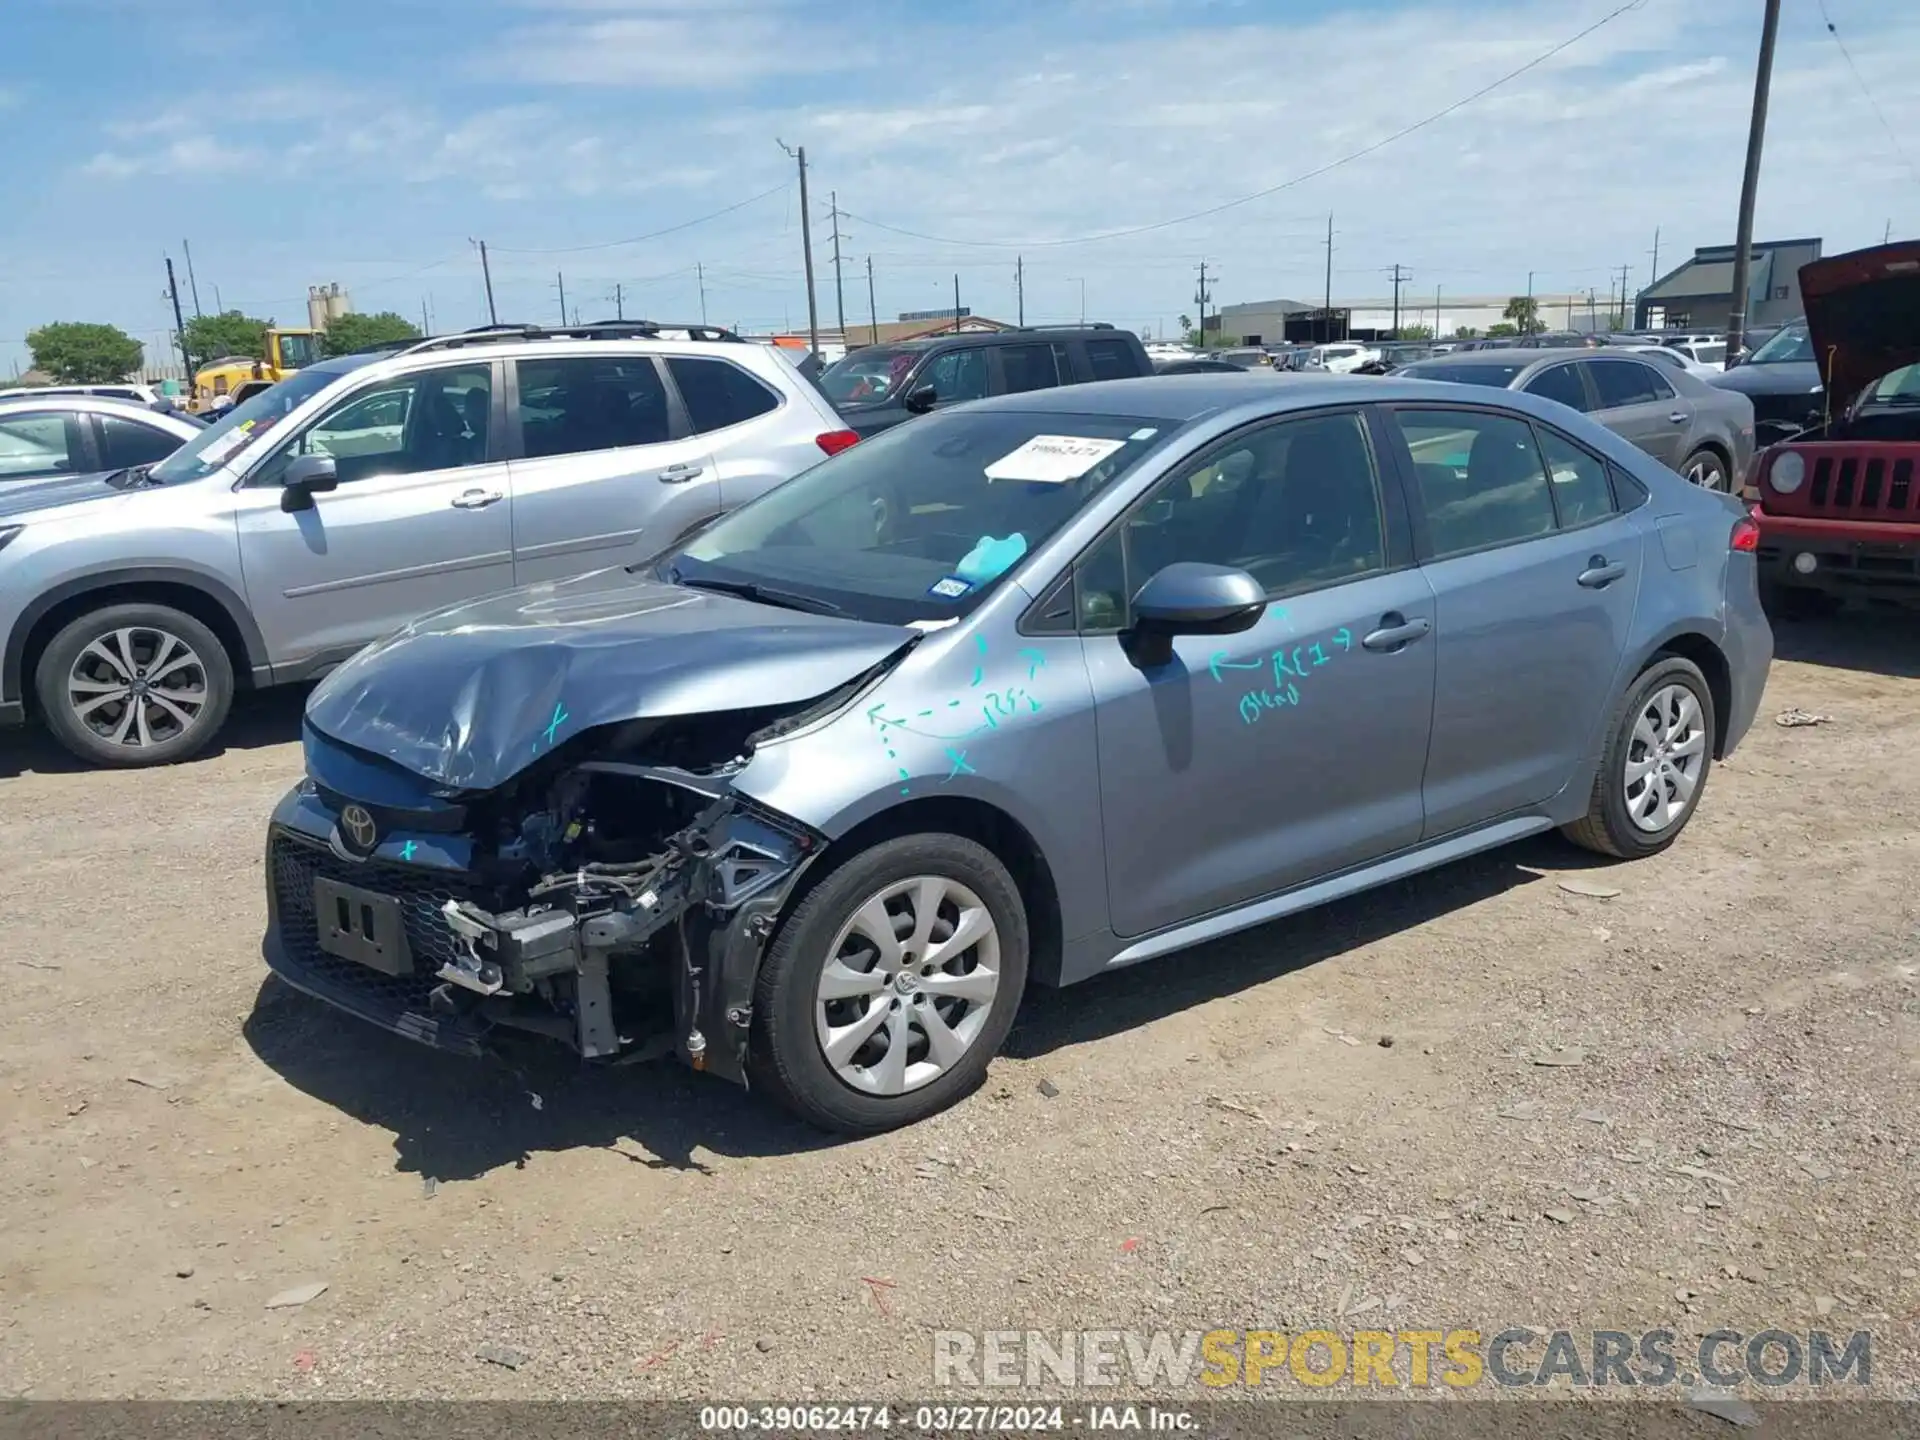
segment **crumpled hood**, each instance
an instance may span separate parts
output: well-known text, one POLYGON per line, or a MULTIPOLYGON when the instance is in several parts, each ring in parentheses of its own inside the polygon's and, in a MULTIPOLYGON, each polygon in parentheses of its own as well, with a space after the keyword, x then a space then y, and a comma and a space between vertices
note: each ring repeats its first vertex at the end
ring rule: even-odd
POLYGON ((727 595, 666 584, 613 570, 488 597, 429 615, 360 652, 321 683, 308 701, 306 723, 326 737, 394 762, 452 791, 490 790, 584 730, 611 723, 797 704, 821 696, 876 665, 915 637, 909 629, 779 609, 727 595))
POLYGON ((105 483, 107 476, 118 472, 105 471, 91 474, 21 482, 0 481, 0 522, 91 502, 113 502, 137 492, 118 489, 105 483))
POLYGON ((1843 416, 1861 391, 1891 371, 1920 361, 1920 241, 1909 241, 1846 253, 1807 264, 1798 271, 1816 362, 1826 381, 1829 414, 1843 416))

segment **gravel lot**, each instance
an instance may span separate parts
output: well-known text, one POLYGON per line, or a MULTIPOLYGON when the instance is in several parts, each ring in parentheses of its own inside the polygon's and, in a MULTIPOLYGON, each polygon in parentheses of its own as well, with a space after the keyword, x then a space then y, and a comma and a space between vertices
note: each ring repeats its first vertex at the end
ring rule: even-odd
POLYGON ((1900 617, 1859 615, 1787 629, 1759 723, 1677 848, 1653 862, 1613 868, 1548 838, 1058 995, 1037 994, 983 1092, 918 1129, 862 1143, 828 1143, 725 1084, 660 1065, 582 1074, 559 1057, 520 1076, 447 1059, 334 1015, 266 980, 259 958, 264 816, 298 771, 298 694, 256 699, 223 753, 160 773, 73 772, 40 740, 0 739, 0 1396, 651 1396, 796 1399, 931 1394, 931 1331, 993 1327, 1558 1327, 1873 1331, 1875 1389, 1913 1395, 1920 1372, 1920 980, 1920 632, 1900 617), (268 1309, 267 1299, 310 1281, 327 1287, 307 1304, 268 1309), (1794 729, 1774 723, 1791 706, 1832 720, 1794 729), (477 1358, 486 1346, 516 1352, 518 1369, 477 1358))

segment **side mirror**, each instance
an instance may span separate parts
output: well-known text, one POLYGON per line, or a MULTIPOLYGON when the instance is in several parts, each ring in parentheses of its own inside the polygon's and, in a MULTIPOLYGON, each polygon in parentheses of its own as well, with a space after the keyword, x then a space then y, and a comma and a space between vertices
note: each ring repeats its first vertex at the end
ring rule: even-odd
POLYGON ((904 398, 904 406, 910 413, 921 414, 930 412, 936 404, 938 397, 935 387, 929 384, 923 384, 908 391, 904 398))
POLYGON ((289 513, 313 508, 313 494, 335 490, 339 483, 336 458, 330 455, 311 454, 296 457, 287 465, 281 480, 281 509, 289 513))
POLYGON ((1123 638, 1131 658, 1142 667, 1166 664, 1172 659, 1171 639, 1178 635, 1216 635, 1241 633, 1256 626, 1269 605, 1265 589, 1250 573, 1230 567, 1196 562, 1175 562, 1158 571, 1139 589, 1132 602, 1133 625, 1123 638))

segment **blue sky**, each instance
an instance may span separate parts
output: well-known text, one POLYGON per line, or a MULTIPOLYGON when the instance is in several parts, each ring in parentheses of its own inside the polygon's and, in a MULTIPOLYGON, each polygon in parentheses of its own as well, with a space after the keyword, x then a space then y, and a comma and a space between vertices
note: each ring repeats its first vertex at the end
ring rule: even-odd
MULTIPOLYGON (((1024 255, 1028 320, 1091 318, 1162 329, 1192 310, 1196 262, 1218 272, 1215 303, 1321 292, 1326 215, 1334 213, 1336 296, 1382 295, 1389 265, 1409 267, 1414 292, 1487 293, 1600 289, 1622 263, 1644 285, 1658 226, 1663 270, 1694 247, 1732 239, 1760 5, 1757 0, 1647 0, 1546 64, 1379 152, 1250 204, 1127 238, 1056 243, 1168 219, 1290 180, 1448 106, 1607 14, 1618 0, 949 0, 940 6, 771 0, 267 0, 246 6, 186 7, 145 0, 4 0, 0 120, 9 139, 0 228, 0 372, 25 361, 25 331, 59 318, 111 321, 165 355, 164 257, 191 241, 199 299, 301 324, 307 285, 338 280, 362 310, 392 308, 450 330, 487 318, 474 238, 488 240, 501 318, 558 318, 557 271, 584 319, 611 315, 618 282, 629 315, 698 316, 698 262, 714 322, 805 326, 797 186, 777 138, 809 148, 822 323, 836 315, 826 206, 839 193, 849 320, 866 318, 865 257, 872 255, 881 316, 950 303, 954 274, 975 311, 1012 318, 1014 257, 1024 255), (618 244, 742 203, 728 214, 642 242, 618 244)), ((1825 29, 1817 0, 1786 0, 1757 233, 1824 236, 1831 251, 1920 232, 1920 4, 1824 0, 1865 87, 1825 29)))

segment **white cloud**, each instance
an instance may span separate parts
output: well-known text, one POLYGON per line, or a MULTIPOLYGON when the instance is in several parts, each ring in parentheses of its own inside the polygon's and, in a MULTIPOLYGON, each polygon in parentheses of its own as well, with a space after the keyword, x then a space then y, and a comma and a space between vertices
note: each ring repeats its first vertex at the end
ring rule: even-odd
POLYGON ((770 77, 828 73, 848 69, 870 60, 872 48, 842 14, 805 9, 776 0, 538 0, 532 8, 551 12, 538 22, 512 28, 476 63, 482 73, 542 84, 625 86, 640 85, 687 91, 725 90, 770 77))

